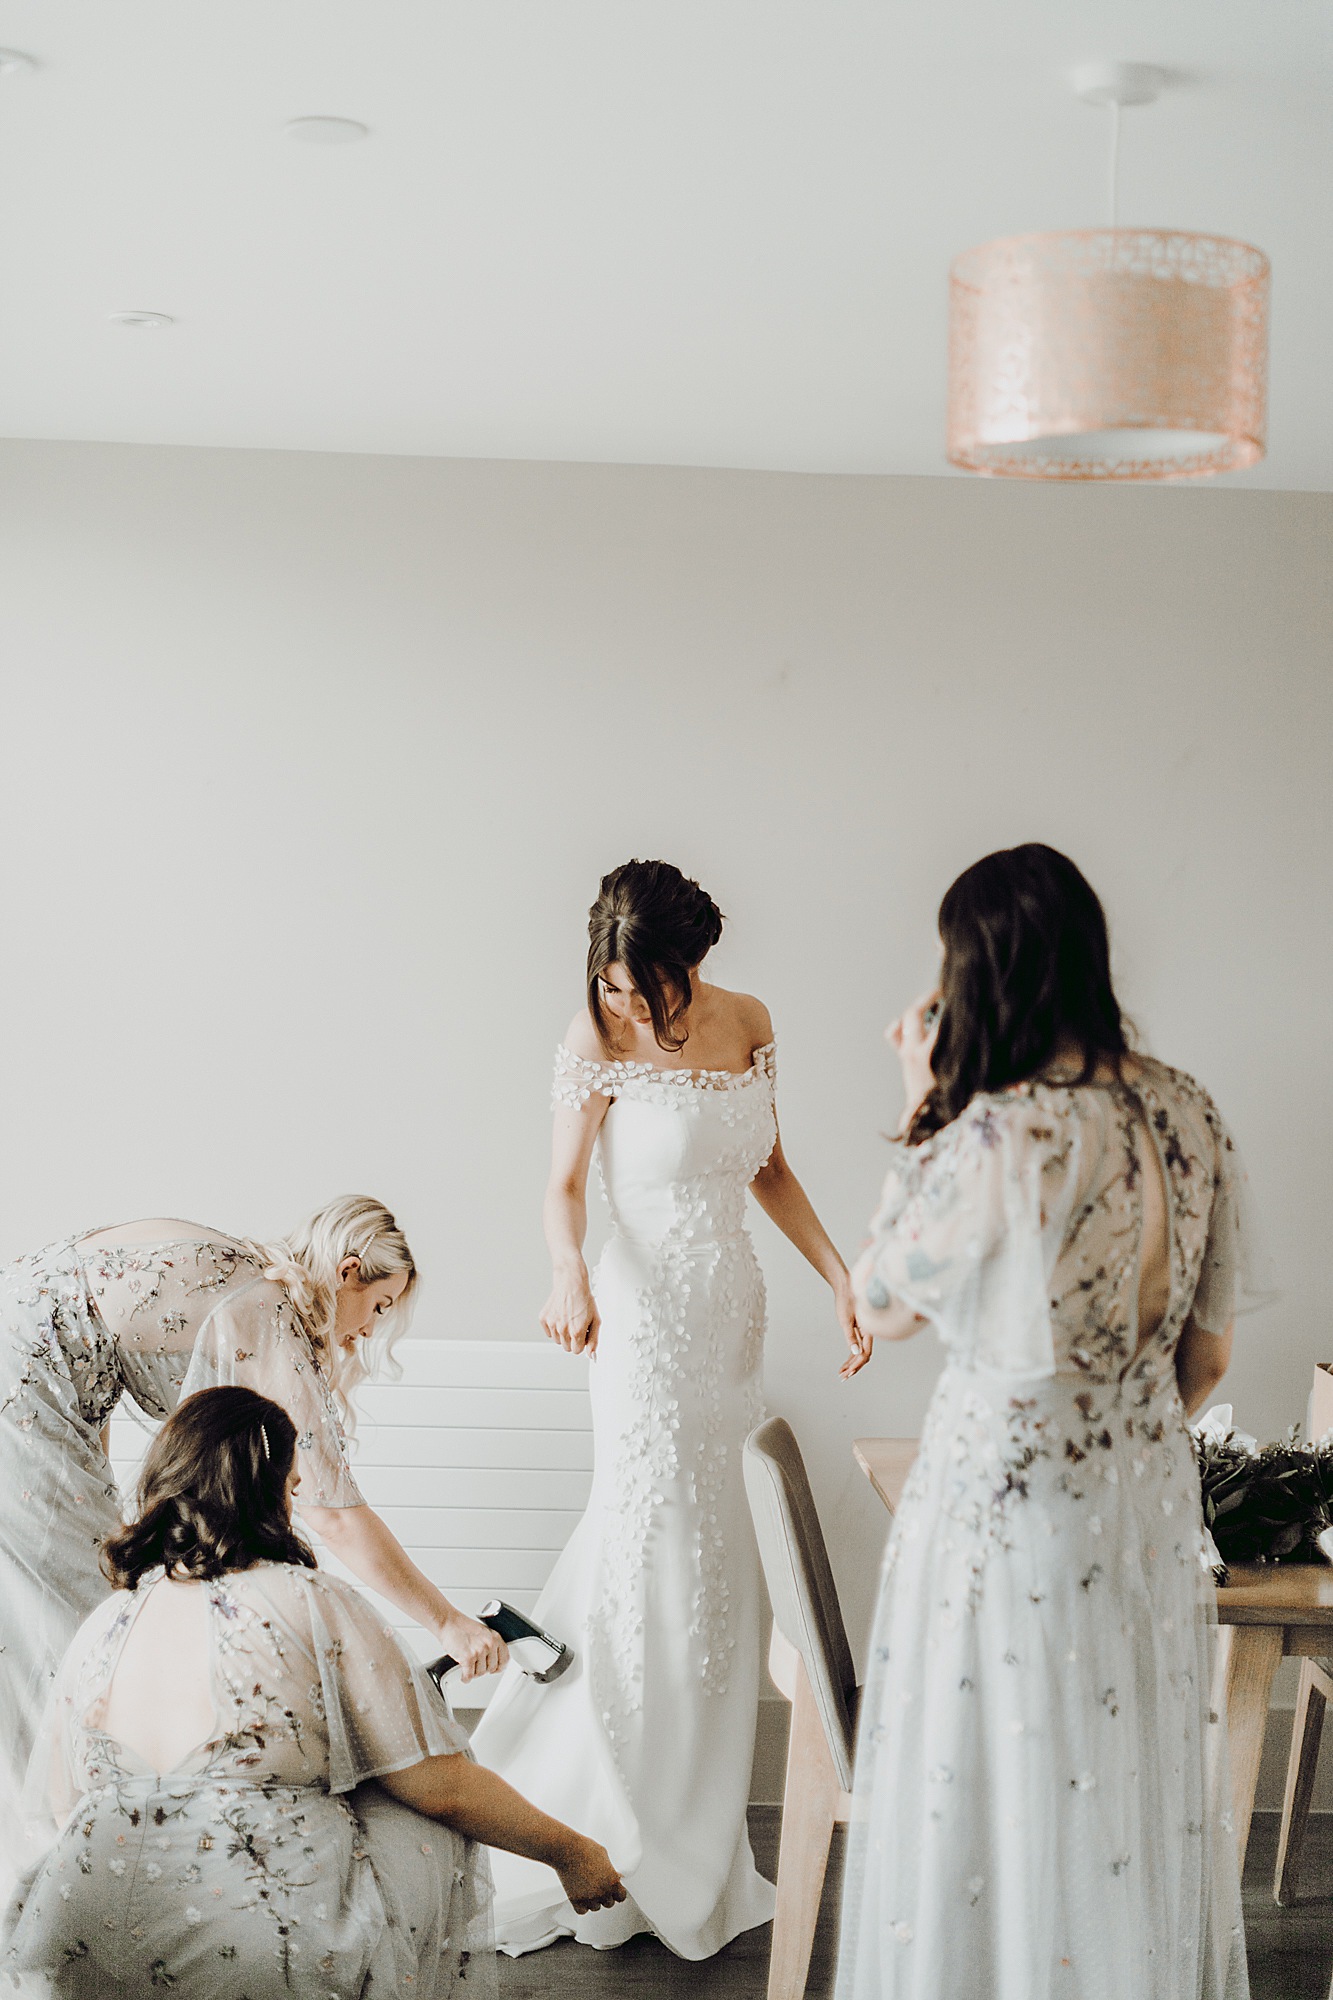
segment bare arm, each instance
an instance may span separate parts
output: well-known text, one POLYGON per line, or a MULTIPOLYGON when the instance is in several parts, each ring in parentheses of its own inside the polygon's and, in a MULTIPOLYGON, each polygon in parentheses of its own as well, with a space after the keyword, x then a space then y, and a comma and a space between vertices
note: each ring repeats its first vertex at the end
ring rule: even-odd
POLYGON ((594 1145, 611 1100, 595 1093, 578 1110, 558 1104, 554 1114, 551 1170, 543 1208, 544 1231, 552 1262, 552 1288, 540 1318, 546 1335, 571 1353, 595 1353, 600 1322, 583 1253, 587 1224, 587 1180, 594 1145))
POLYGON ((426 1759, 404 1771, 383 1775, 378 1782, 395 1798, 427 1816, 440 1820, 467 1838, 539 1861, 555 1870, 571 1903, 579 1914, 623 1901, 626 1893, 605 1849, 536 1809, 500 1777, 461 1754, 426 1759))
MULTIPOLYGON (((925 994, 894 1023, 888 1032, 901 1060, 906 1104, 897 1130, 900 1140, 908 1132, 914 1115, 934 1081, 930 1058, 938 1030, 938 992, 925 994)), ((858 1323, 869 1339, 901 1340, 911 1336, 928 1322, 910 1307, 893 1297, 883 1306, 871 1305, 865 1292, 873 1271, 873 1245, 868 1239, 851 1273, 851 1283, 858 1323)))
POLYGON ((768 1159, 751 1184, 751 1190, 762 1209, 826 1282, 835 1289, 848 1278, 846 1266, 819 1220, 805 1191, 786 1159, 779 1136, 768 1159))
POLYGON ((365 1504, 346 1508, 301 1507, 301 1516, 323 1543, 363 1583, 392 1602, 399 1610, 437 1636, 443 1650, 459 1661, 462 1680, 467 1681, 479 1674, 499 1671, 507 1656, 507 1648, 497 1635, 453 1606, 410 1558, 395 1536, 374 1510, 365 1504))
POLYGON ((779 1134, 769 1158, 751 1183, 751 1190, 762 1209, 833 1290, 837 1315, 851 1351, 840 1372, 845 1379, 857 1372, 870 1358, 871 1348, 859 1324, 846 1265, 827 1234, 799 1180, 787 1162, 779 1134))
POLYGON ((1191 1317, 1186 1321, 1177 1345, 1174 1364, 1180 1396, 1187 1414, 1193 1417, 1224 1377, 1230 1361, 1234 1328, 1230 1325, 1222 1335, 1199 1328, 1191 1317))

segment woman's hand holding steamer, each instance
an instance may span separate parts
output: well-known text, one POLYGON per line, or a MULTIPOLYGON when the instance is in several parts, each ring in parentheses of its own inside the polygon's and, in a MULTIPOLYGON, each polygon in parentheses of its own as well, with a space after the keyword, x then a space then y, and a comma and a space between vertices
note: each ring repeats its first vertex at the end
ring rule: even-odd
POLYGON ((457 1662, 461 1680, 466 1683, 477 1677, 500 1672, 508 1659, 508 1650, 503 1640, 492 1629, 451 1606, 450 1613, 435 1629, 442 1650, 457 1662))

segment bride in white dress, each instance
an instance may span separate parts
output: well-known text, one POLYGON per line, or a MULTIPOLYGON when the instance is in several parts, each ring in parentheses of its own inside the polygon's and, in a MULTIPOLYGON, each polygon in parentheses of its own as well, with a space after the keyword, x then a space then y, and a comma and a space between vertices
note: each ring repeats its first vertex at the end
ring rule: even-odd
POLYGON ((1248 1991, 1223 1731, 1209 1701, 1214 1588, 1204 1565, 1199 1479, 1187 1421, 1227 1368, 1235 1312, 1259 1300, 1245 1181, 1224 1123, 1205 1091, 1184 1073, 1129 1052, 1110 980, 1105 920, 1094 892, 1065 857, 1033 844, 987 857, 955 882, 941 905, 942 991, 894 1024, 909 1100, 869 1245, 854 1273, 863 1324, 875 1337, 902 1338, 928 1319, 944 1343, 945 1362, 889 1542, 860 1718, 855 1807, 847 1867, 837 2000, 1243 2000, 1248 1991))
POLYGON ((551 1815, 569 1812, 609 1850, 630 1894, 624 1904, 582 1918, 551 1894, 551 1876, 514 1856, 496 1856, 496 1938, 502 1950, 525 1951, 567 1935, 604 1947, 649 1930, 683 1958, 700 1960, 773 1915, 773 1888, 756 1871, 745 1826, 760 1678, 762 1583, 742 1482, 741 1445, 759 1417, 765 1289, 744 1219, 746 1189, 831 1285, 853 1372, 869 1357, 854 1315, 847 1271, 783 1156, 775 1122, 772 1024, 761 1002, 702 982, 698 968, 721 932, 722 917, 706 894, 665 862, 630 862, 606 877, 590 914, 589 997, 556 1057, 554 1159, 544 1219, 555 1272, 542 1326, 566 1350, 589 1355, 596 1461, 590 1503, 537 1605, 537 1621, 573 1646, 577 1661, 559 1681, 540 1687, 511 1669, 473 1737, 473 1752, 551 1815), (591 1280, 584 1259, 587 1173, 595 1151, 613 1235, 591 1280))

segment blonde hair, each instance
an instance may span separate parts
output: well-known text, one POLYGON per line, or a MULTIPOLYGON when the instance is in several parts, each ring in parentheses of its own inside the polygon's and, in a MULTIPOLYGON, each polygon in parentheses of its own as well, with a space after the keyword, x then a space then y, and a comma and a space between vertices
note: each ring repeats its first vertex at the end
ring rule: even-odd
POLYGON ((351 1398, 356 1386, 375 1373, 399 1374, 392 1350, 410 1322, 419 1276, 410 1247, 393 1214, 379 1201, 367 1196, 344 1196, 324 1205, 283 1239, 245 1245, 263 1266, 265 1278, 281 1282, 330 1382, 348 1433, 355 1434, 356 1420, 351 1398), (383 1315, 374 1334, 358 1340, 349 1352, 334 1337, 339 1266, 347 1258, 358 1259, 362 1284, 406 1273, 407 1287, 391 1309, 383 1315))

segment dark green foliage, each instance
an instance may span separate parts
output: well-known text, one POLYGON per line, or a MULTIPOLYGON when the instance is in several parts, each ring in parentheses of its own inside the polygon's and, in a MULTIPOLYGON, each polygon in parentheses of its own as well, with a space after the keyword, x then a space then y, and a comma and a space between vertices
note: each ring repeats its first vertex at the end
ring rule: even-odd
POLYGON ((1231 1433, 1222 1441, 1213 1436, 1195 1438, 1202 1488, 1204 1519, 1224 1564, 1324 1561, 1316 1540, 1321 1532, 1333 1526, 1333 1437, 1316 1445, 1302 1444, 1293 1429, 1285 1439, 1252 1452, 1231 1433))

